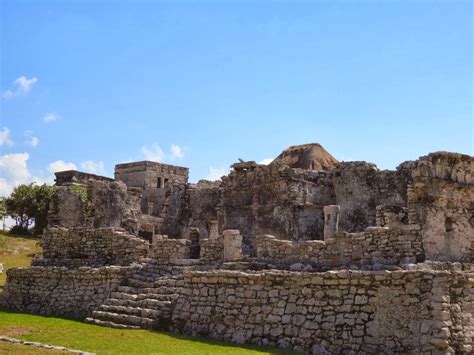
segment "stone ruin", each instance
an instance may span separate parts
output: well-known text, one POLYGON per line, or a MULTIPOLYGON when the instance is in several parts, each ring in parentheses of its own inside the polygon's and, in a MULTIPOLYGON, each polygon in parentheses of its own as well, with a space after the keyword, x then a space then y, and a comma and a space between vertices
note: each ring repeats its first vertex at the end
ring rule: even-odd
POLYGON ((241 161, 233 165, 229 175, 216 182, 188 183, 188 168, 146 161, 115 165, 115 180, 74 171, 57 172, 55 194, 50 207, 49 224, 43 235, 43 254, 35 259, 30 268, 9 269, 2 304, 12 310, 80 319, 90 323, 119 328, 150 328, 245 343, 268 345, 316 354, 347 353, 471 354, 473 350, 474 320, 474 157, 454 153, 438 152, 402 164, 395 170, 378 170, 375 165, 364 162, 338 162, 318 144, 289 147, 269 165, 241 161))

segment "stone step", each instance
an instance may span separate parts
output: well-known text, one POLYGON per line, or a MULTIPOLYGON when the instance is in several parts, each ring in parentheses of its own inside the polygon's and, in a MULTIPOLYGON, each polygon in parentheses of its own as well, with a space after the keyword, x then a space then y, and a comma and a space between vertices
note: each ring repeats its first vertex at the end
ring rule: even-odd
POLYGON ((142 292, 148 294, 154 294, 152 295, 159 294, 180 294, 181 288, 181 287, 164 286, 160 286, 158 287, 146 287, 141 289, 140 292, 142 292))
POLYGON ((153 319, 145 317, 116 313, 112 312, 100 311, 97 310, 92 313, 92 318, 104 321, 109 321, 118 324, 137 326, 145 328, 148 328, 153 326, 155 322, 153 319))
POLYGON ((106 327, 110 327, 120 329, 141 329, 141 327, 139 326, 128 325, 124 324, 120 324, 109 321, 105 321, 89 317, 85 319, 85 323, 93 324, 106 327))
POLYGON ((141 293, 137 295, 137 301, 146 300, 151 300, 164 302, 169 301, 167 302, 172 302, 176 301, 179 297, 179 294, 169 293, 166 294, 162 293, 153 293, 147 292, 145 293, 141 293))
POLYGON ((159 310, 146 308, 132 307, 124 306, 108 305, 104 305, 99 306, 98 311, 101 311, 111 313, 123 314, 145 318, 156 319, 167 315, 171 315, 171 306, 165 307, 159 310))
POLYGON ((127 283, 128 283, 129 286, 137 288, 153 288, 154 286, 154 282, 144 282, 139 280, 133 279, 129 279, 127 283))
POLYGON ((178 276, 181 274, 185 271, 191 269, 188 267, 184 267, 179 266, 175 267, 146 267, 139 272, 146 272, 154 274, 158 274, 163 276, 170 275, 174 276, 178 276))
POLYGON ((146 275, 142 273, 137 273, 133 275, 132 275, 131 279, 133 280, 137 280, 147 282, 152 282, 164 276, 157 274, 147 273, 146 275))
POLYGON ((110 294, 110 298, 117 299, 122 299, 134 301, 136 300, 138 295, 136 294, 132 294, 124 292, 113 292, 110 294))
POLYGON ((161 286, 174 286, 172 287, 179 286, 183 286, 184 284, 184 280, 179 280, 167 278, 165 279, 160 279, 154 282, 156 287, 161 286))
POLYGON ((168 294, 163 297, 158 297, 158 295, 154 295, 155 298, 149 298, 143 299, 136 301, 127 300, 123 299, 116 299, 110 298, 105 301, 104 305, 116 306, 131 307, 145 308, 152 309, 165 309, 171 307, 176 298, 173 299, 168 297, 167 298, 168 294))
POLYGON ((128 286, 118 286, 116 292, 126 293, 131 294, 135 294, 139 293, 137 288, 128 286))

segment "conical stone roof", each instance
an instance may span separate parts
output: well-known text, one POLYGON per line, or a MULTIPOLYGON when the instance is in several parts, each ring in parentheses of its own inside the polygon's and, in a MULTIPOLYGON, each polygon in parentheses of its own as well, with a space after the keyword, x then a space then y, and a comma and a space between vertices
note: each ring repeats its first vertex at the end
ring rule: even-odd
POLYGON ((286 165, 292 168, 297 168, 317 171, 328 170, 334 167, 339 162, 318 143, 310 143, 306 144, 291 146, 286 149, 274 160, 270 164, 286 165))

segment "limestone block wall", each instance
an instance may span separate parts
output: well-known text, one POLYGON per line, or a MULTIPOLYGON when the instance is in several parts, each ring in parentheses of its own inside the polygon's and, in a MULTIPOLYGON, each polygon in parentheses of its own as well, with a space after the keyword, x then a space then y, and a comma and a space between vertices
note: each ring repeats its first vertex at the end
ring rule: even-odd
POLYGON ((152 243, 151 247, 149 251, 149 257, 153 259, 165 261, 179 259, 188 259, 190 255, 190 251, 191 241, 186 239, 170 239, 164 235, 157 235, 153 236, 152 243))
POLYGON ((473 244, 474 240, 474 158, 466 155, 453 153, 439 152, 420 158, 416 168, 413 173, 413 183, 408 190, 408 210, 410 223, 418 223, 422 226, 421 231, 427 259, 445 261, 457 261, 474 262, 473 244))
POLYGON ((37 267, 9 269, 7 273, 7 281, 2 297, 2 304, 12 310, 30 313, 68 317, 79 319, 85 318, 97 307, 103 303, 116 288, 121 283, 135 272, 137 268, 129 267, 108 266, 100 268, 82 268, 71 270, 59 267, 37 267))
POLYGON ((223 260, 224 254, 223 236, 218 236, 217 238, 209 239, 204 239, 199 242, 201 247, 200 252, 200 259, 204 261, 215 262, 219 262, 223 260))
POLYGON ((472 349, 472 334, 473 318, 470 312, 459 317, 459 307, 472 312, 473 274, 442 271, 349 271, 345 270, 321 273, 267 272, 247 273, 235 271, 185 272, 182 292, 172 316, 173 328, 189 335, 204 335, 219 339, 270 345, 319 354, 352 352, 350 353, 451 353, 468 354, 472 349), (462 297, 448 302, 443 296, 445 286, 452 289, 462 297), (458 318, 450 318, 453 313, 458 314, 458 318), (448 313, 444 313, 441 307, 446 307, 448 313))
POLYGON ((147 254, 148 242, 129 234, 123 230, 119 230, 112 228, 89 229, 83 228, 49 228, 44 231, 42 239, 43 253, 42 257, 33 261, 34 265, 51 266, 65 266, 69 267, 90 266, 117 265, 128 265, 133 262, 137 262, 147 254))
POLYGON ((335 237, 327 241, 302 241, 296 242, 285 240, 281 240, 269 235, 261 235, 256 237, 257 253, 257 259, 277 264, 289 264, 299 262, 304 262, 322 266, 355 265, 364 265, 381 264, 394 265, 402 263, 415 263, 424 259, 421 237, 418 225, 409 225, 391 229, 386 227, 369 227, 364 232, 356 233, 346 233, 342 232, 336 233, 335 237))

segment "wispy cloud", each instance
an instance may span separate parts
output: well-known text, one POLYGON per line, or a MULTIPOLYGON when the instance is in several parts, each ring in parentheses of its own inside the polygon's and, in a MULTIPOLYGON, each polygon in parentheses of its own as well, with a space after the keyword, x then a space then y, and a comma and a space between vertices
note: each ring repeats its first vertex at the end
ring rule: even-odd
POLYGON ((147 160, 155 161, 157 162, 161 162, 164 158, 165 154, 159 145, 160 144, 154 143, 149 147, 144 145, 141 149, 142 154, 144 155, 147 160))
POLYGON ((24 134, 26 138, 26 144, 31 145, 29 146, 36 147, 39 143, 39 138, 35 136, 34 135, 33 131, 29 130, 28 130, 24 132, 24 134))
POLYGON ((43 120, 45 123, 49 123, 57 120, 60 119, 60 116, 56 114, 51 113, 47 113, 43 118, 43 120))
POLYGON ((10 131, 7 127, 3 127, 2 131, 1 129, 0 132, 0 146, 4 146, 3 145, 7 146, 11 146, 13 145, 13 141, 11 137, 10 131))
POLYGON ((170 150, 172 159, 182 159, 184 156, 184 152, 183 148, 178 145, 174 144, 172 144, 170 150))
POLYGON ((215 181, 220 180, 222 176, 226 175, 228 173, 228 169, 222 168, 217 168, 210 166, 209 169, 209 173, 207 177, 204 179, 211 181, 215 181))
POLYGON ((264 159, 257 164, 260 164, 267 165, 271 163, 274 159, 272 158, 266 158, 264 159))
POLYGON ((88 172, 94 174, 102 175, 105 174, 105 170, 103 161, 98 161, 96 162, 91 160, 87 160, 80 163, 80 167, 86 172, 88 172))
POLYGON ((33 77, 29 79, 25 76, 20 76, 13 82, 13 86, 12 88, 5 91, 2 95, 4 99, 9 99, 15 97, 15 96, 24 95, 31 91, 34 85, 38 82, 38 78, 37 77, 33 77))
POLYGON ((53 162, 48 165, 48 170, 50 173, 54 173, 60 171, 73 170, 77 170, 77 166, 73 163, 69 162, 66 162, 62 160, 58 160, 53 162))
POLYGON ((180 160, 180 159, 184 158, 185 152, 184 148, 176 144, 171 144, 170 150, 165 152, 157 142, 153 142, 150 146, 144 146, 141 148, 141 152, 144 156, 146 160, 149 160, 159 162, 180 160))

